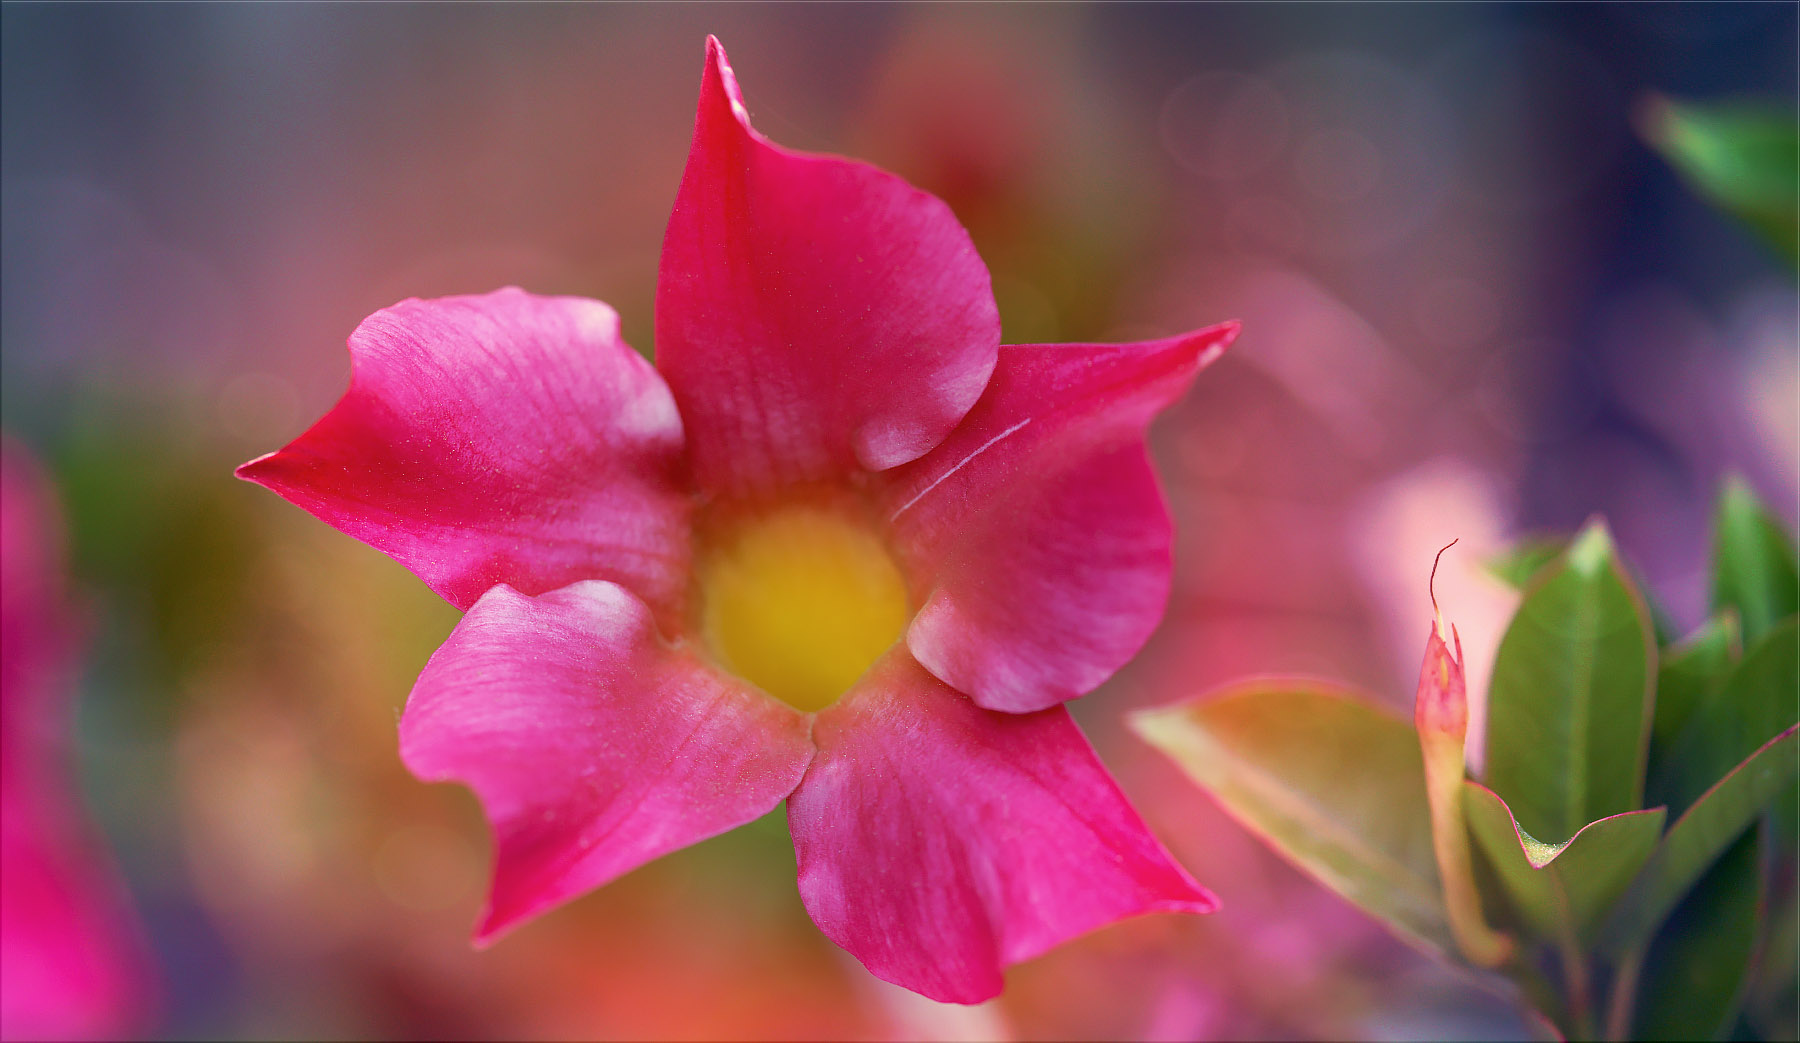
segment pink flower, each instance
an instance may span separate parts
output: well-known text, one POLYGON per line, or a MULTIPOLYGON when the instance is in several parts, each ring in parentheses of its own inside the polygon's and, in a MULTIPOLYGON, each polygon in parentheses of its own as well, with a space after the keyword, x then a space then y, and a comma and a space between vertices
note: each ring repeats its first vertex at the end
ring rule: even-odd
POLYGON ((33 461, 12 442, 0 442, 0 1040, 114 1038, 140 1024, 147 998, 147 978, 132 919, 113 871, 90 835, 67 761, 74 643, 63 587, 60 534, 51 497, 33 461))
POLYGON ((1148 832, 1060 704, 1094 689, 1135 653, 1160 619, 1170 583, 1171 523, 1143 441, 1146 426, 1235 335, 1235 324, 1133 345, 1002 346, 988 275, 966 234, 943 203, 864 163, 786 151, 753 131, 724 51, 710 39, 693 146, 664 243, 656 308, 656 369, 621 342, 616 314, 599 302, 503 290, 486 296, 405 302, 369 317, 350 338, 354 378, 342 402, 297 441, 238 472, 391 555, 468 613, 418 678, 399 728, 402 759, 423 780, 461 780, 477 792, 497 835, 493 888, 476 936, 482 941, 656 857, 762 816, 787 799, 803 902, 823 931, 880 977, 940 1000, 976 1003, 1001 991, 1002 968, 1119 918, 1155 911, 1208 912, 1215 904, 1148 832))

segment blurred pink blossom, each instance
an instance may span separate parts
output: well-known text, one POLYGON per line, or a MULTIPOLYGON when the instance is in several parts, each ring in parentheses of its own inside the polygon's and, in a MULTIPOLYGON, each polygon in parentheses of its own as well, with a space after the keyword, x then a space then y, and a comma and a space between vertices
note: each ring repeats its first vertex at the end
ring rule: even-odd
POLYGON ((145 975, 130 914, 110 865, 93 840, 68 762, 68 734, 72 716, 74 632, 64 587, 60 521, 45 478, 21 447, 0 441, 0 1039, 52 1039, 114 1038, 140 1024, 146 998, 145 975))

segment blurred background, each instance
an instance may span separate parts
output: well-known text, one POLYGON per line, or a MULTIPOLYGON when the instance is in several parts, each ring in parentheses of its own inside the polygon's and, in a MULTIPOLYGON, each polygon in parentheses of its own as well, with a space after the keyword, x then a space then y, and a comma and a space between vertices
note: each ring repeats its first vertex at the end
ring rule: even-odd
POLYGON ((39 772, 88 889, 111 972, 97 973, 88 1002, 95 1033, 181 1037, 1496 1038, 1526 1033, 1505 1001, 1413 953, 1249 838, 1119 723, 1127 708, 1191 696, 1244 673, 1299 671, 1346 678, 1409 706, 1430 614, 1425 581, 1437 547, 1459 537, 1436 587, 1481 687, 1510 604, 1479 563, 1510 538, 1604 514, 1680 625, 1699 620, 1709 500, 1723 475, 1739 471, 1791 524, 1796 496, 1796 296, 1782 255, 1697 197, 1637 133, 1649 96, 1794 104, 1796 7, 1784 4, 1082 6, 7 5, 0 9, 0 412, 9 441, 8 549, 42 527, 43 619, 60 638, 8 628, 6 657, 33 670, 35 717, 7 716, 9 766, 29 734, 66 753, 39 772), (229 473, 301 432, 347 385, 346 336, 364 315, 401 298, 522 287, 606 299, 647 354, 660 238, 687 151, 707 32, 727 45, 760 130, 786 145, 864 157, 947 199, 990 264, 1008 341, 1132 340, 1239 317, 1243 338, 1152 431, 1179 530, 1177 586, 1164 626, 1135 664, 1074 708, 1102 755, 1175 854, 1226 902, 1216 916, 1128 921, 1010 971, 1004 997, 978 1009, 940 1007, 876 982, 811 927, 795 893, 792 852, 779 814, 651 865, 477 953, 466 941, 486 884, 487 832, 467 791, 415 782, 397 761, 394 724, 414 676, 457 615, 397 565, 229 473))

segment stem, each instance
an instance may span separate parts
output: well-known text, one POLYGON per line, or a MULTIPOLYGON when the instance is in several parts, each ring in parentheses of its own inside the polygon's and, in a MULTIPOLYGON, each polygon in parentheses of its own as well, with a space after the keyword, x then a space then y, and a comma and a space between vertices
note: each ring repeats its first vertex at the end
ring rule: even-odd
POLYGON ((1560 933, 1558 945, 1573 1032, 1572 1037, 1580 1039, 1591 1039, 1595 1038, 1591 984, 1586 961, 1572 930, 1565 921, 1564 929, 1560 933))
POLYGON ((1635 1005, 1635 996, 1645 954, 1643 947, 1636 947, 1626 953, 1617 967, 1610 999, 1604 1037, 1610 1041, 1621 1041, 1629 1039, 1635 1005))
POLYGON ((1463 743, 1450 736, 1421 731, 1421 739, 1434 851, 1444 892, 1447 917, 1458 947, 1473 965, 1484 968, 1497 968, 1512 957, 1515 948, 1511 938, 1491 927, 1486 921, 1473 874, 1468 829, 1463 809, 1463 743))

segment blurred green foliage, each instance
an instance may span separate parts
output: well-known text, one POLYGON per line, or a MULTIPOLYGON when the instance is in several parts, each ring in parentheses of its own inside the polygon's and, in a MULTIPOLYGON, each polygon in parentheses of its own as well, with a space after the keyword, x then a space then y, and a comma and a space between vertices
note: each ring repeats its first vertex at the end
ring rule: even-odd
POLYGON ((1685 641, 1657 638, 1635 576, 1598 520, 1571 541, 1535 541, 1490 566, 1525 592, 1499 649, 1489 690, 1488 785, 1464 781, 1465 821, 1426 816, 1420 748, 1409 727, 1371 697, 1309 679, 1262 679, 1135 718, 1138 734, 1170 755, 1237 819, 1314 877, 1430 951, 1469 965, 1494 963, 1525 1003, 1571 1038, 1792 1038, 1795 927, 1793 829, 1800 655, 1792 539, 1741 482, 1723 490, 1716 517, 1711 618, 1685 641), (1431 864, 1432 830, 1465 830, 1481 856, 1472 873, 1486 919, 1514 939, 1512 954, 1498 958, 1459 949, 1443 930, 1446 887, 1431 864))
POLYGON ((1797 260, 1797 137, 1796 117, 1793 110, 1746 102, 1701 105, 1653 96, 1644 103, 1639 119, 1640 133, 1676 168, 1701 196, 1742 220, 1778 250, 1791 267, 1797 260))
POLYGON ((199 445, 192 429, 174 418, 108 395, 86 401, 54 460, 68 524, 72 568, 78 582, 106 591, 116 620, 132 620, 147 632, 124 636, 142 657, 146 675, 161 693, 171 692, 177 679, 192 674, 215 650, 241 633, 250 594, 249 579, 258 527, 250 512, 251 498, 219 477, 232 463, 199 445))

